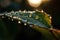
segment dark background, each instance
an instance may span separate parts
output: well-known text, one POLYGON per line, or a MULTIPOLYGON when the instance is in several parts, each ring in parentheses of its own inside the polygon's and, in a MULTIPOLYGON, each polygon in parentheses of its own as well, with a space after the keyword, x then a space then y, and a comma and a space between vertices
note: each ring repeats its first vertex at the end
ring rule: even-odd
MULTIPOLYGON (((9 37, 13 35, 15 36, 15 40, 19 40, 17 39, 21 40, 19 39, 26 40, 24 39, 29 40, 35 40, 33 39, 38 40, 42 40, 44 37, 44 40, 46 35, 43 37, 41 33, 29 27, 28 26, 30 25, 24 26, 23 23, 21 25, 19 24, 15 21, 12 22, 11 20, 8 20, 8 18, 4 18, 3 20, 2 18, 2 23, 3 21, 5 26, 4 27, 6 26, 7 29, 9 34, 8 33, 9 37), (14 35, 16 31, 16 27, 19 27, 19 30, 21 27, 21 30, 17 33, 15 34, 17 35, 14 35), (13 29, 14 29, 14 30, 13 31, 13 29)), ((51 0, 50 2, 41 4, 41 6, 36 9, 40 10, 43 9, 44 11, 52 16, 52 24, 54 28, 59 29, 60 29, 60 14, 59 16, 60 12, 60 9, 59 11, 60 7, 60 1, 58 0, 51 0)), ((4 12, 8 11, 9 12, 13 10, 16 11, 20 9, 21 10, 36 10, 34 8, 29 5, 28 4, 26 0, 22 0, 22 2, 21 3, 17 5, 15 4, 13 4, 13 6, 11 5, 7 7, 4 8, 0 6, 0 12, 4 12), (16 5, 16 8, 15 6, 16 5)), ((3 34, 2 38, 4 36, 5 37, 2 32, 4 31, 1 31, 2 36, 3 34)), ((49 39, 51 36, 48 38, 49 39)), ((0 24, 1 24, 1 23, 0 22, 0 24)))

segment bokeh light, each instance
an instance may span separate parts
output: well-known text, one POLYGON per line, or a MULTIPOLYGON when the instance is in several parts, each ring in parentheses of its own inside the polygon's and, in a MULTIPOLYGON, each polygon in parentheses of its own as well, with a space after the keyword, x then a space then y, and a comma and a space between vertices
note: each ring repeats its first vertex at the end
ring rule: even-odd
POLYGON ((48 2, 52 0, 27 0, 30 6, 31 6, 35 8, 39 7, 42 3, 48 2))
POLYGON ((29 5, 33 7, 39 7, 42 1, 40 0, 28 0, 29 5))

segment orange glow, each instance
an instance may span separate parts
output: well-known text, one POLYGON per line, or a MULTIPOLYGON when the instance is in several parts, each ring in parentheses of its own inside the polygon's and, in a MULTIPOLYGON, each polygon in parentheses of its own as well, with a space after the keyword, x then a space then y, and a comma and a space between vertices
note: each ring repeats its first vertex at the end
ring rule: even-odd
POLYGON ((47 2, 51 0, 49 0, 42 0, 42 2, 47 2))

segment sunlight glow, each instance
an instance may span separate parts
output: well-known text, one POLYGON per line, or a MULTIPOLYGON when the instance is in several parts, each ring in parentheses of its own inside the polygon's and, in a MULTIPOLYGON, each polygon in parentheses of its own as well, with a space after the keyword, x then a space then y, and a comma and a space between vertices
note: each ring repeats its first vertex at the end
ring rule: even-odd
POLYGON ((45 2, 49 2, 51 0, 27 0, 30 6, 37 8, 38 7, 43 3, 45 2))
POLYGON ((28 3, 33 7, 39 7, 41 3, 41 0, 28 0, 28 3))

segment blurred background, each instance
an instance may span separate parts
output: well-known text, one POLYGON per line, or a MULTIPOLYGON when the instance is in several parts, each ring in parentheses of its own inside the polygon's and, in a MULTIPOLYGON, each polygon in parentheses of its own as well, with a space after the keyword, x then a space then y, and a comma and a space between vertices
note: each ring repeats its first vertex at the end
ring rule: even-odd
MULTIPOLYGON (((11 12, 13 10, 14 11, 22 10, 23 11, 23 10, 32 11, 37 9, 37 10, 42 10, 45 11, 47 14, 50 14, 52 16, 52 24, 54 28, 56 28, 56 29, 60 29, 60 1, 59 0, 44 0, 42 1, 41 0, 39 2, 35 0, 35 1, 32 1, 32 0, 0 0, 0 13, 4 13, 4 12, 11 12), (33 3, 35 3, 34 5, 33 3), (38 3, 36 4, 36 3, 38 3), (30 1, 31 1, 31 2, 30 1), (31 4, 32 4, 32 5, 31 4)), ((22 25, 23 23, 21 25, 17 23, 15 20, 14 22, 11 22, 11 20, 7 20, 7 19, 2 19, 3 22, 3 21, 5 26, 7 26, 8 29, 10 34, 8 35, 10 38, 11 34, 13 35, 15 35, 15 40, 18 40, 19 39, 19 40, 22 39, 23 40, 23 39, 29 40, 29 39, 32 40, 33 37, 33 40, 35 39, 35 40, 44 40, 44 39, 49 40, 49 38, 48 39, 42 36, 43 35, 35 30, 34 30, 32 28, 28 27, 29 25, 27 27, 24 27, 24 25, 22 25), (23 26, 23 27, 21 28, 20 32, 16 33, 17 35, 13 34, 18 31, 14 29, 14 27, 16 28, 16 27, 23 26), (11 25, 9 26, 9 25, 11 25), (27 28, 29 28, 27 29, 27 28), (21 30, 23 30, 21 31, 21 30), (20 37, 22 37, 20 38, 20 37), (12 29, 11 29, 12 28, 12 29), (22 29, 23 28, 23 29, 22 29), (14 29, 14 30, 13 30, 14 29), (27 31, 26 31, 27 30, 27 31), (27 39, 28 38, 28 39, 27 39), (43 39, 44 38, 44 39, 43 39)), ((0 24, 2 23, 0 22, 0 24)), ((2 35, 0 35, 1 37, 2 35)), ((53 39, 50 39, 53 40, 53 39)), ((7 36, 5 35, 5 36, 7 36)), ((50 36, 50 37, 52 37, 50 36)), ((1 20, 0 20, 1 21, 1 20)), ((2 24, 3 25, 3 24, 2 24)), ((1 25, 0 25, 1 26, 1 25)), ((20 29, 20 28, 19 29, 20 29)), ((2 32, 2 31, 1 31, 2 32)), ((2 34, 2 33, 1 34, 2 34)), ((45 35, 46 36, 46 35, 45 35)))

